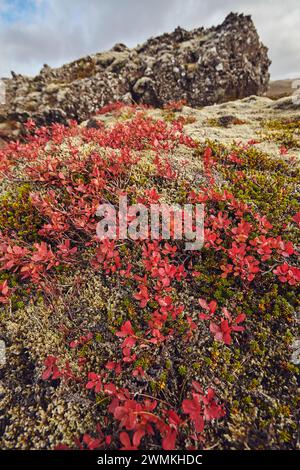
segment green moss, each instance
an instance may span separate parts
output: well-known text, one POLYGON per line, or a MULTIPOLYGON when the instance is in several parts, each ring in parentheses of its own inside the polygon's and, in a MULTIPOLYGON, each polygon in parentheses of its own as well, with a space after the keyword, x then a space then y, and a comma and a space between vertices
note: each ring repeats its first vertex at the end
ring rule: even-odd
POLYGON ((170 110, 164 110, 162 112, 162 116, 163 118, 166 122, 170 123, 174 122, 177 118, 176 114, 170 110))
POLYGON ((168 377, 168 371, 166 370, 162 372, 159 377, 155 380, 150 381, 150 386, 153 393, 159 393, 165 389, 167 383, 168 377))
POLYGON ((252 404, 252 400, 250 396, 247 396, 243 398, 243 403, 247 405, 251 405, 252 404))
POLYGON ((240 119, 234 116, 230 115, 224 115, 226 116, 221 116, 218 118, 211 118, 206 121, 205 125, 212 127, 228 127, 232 125, 241 125, 246 124, 246 121, 240 119))
POLYGON ((299 148, 300 144, 300 121, 298 120, 282 119, 284 120, 276 120, 266 121, 261 124, 264 130, 261 134, 262 138, 265 140, 273 141, 286 147, 287 148, 299 148))
POLYGON ((288 442, 290 441, 292 437, 291 434, 286 431, 282 430, 279 434, 280 439, 284 442, 288 442))
MULTIPOLYGON (((236 145, 229 149, 219 145, 215 145, 211 148, 217 159, 217 168, 219 172, 225 180, 224 187, 228 190, 233 193, 235 197, 241 201, 251 205, 254 209, 262 214, 267 215, 269 221, 274 225, 273 234, 282 234, 282 224, 290 222, 291 218, 299 209, 299 203, 296 196, 298 184, 300 176, 300 171, 298 167, 280 158, 272 157, 252 146, 247 149, 242 149, 236 145), (232 162, 228 156, 233 154, 237 156, 238 162, 232 162), (245 178, 240 178, 240 172, 244 172, 245 178)), ((289 239, 293 240, 296 236, 292 229, 289 239)))
POLYGON ((178 371, 179 375, 184 377, 185 376, 187 375, 188 370, 186 366, 182 365, 180 367, 179 365, 178 371))
POLYGON ((279 294, 277 285, 274 285, 272 290, 263 296, 260 301, 259 308, 263 315, 268 315, 273 319, 284 319, 289 321, 293 318, 294 309, 290 303, 281 295, 279 294))
POLYGON ((136 368, 140 366, 145 371, 147 371, 151 365, 151 359, 145 355, 141 357, 134 363, 135 367, 136 368))
POLYGON ((9 236, 16 236, 28 242, 36 241, 40 239, 38 232, 43 225, 43 221, 38 211, 32 204, 30 198, 30 193, 32 190, 30 185, 25 185, 18 187, 0 197, 0 230, 9 236))

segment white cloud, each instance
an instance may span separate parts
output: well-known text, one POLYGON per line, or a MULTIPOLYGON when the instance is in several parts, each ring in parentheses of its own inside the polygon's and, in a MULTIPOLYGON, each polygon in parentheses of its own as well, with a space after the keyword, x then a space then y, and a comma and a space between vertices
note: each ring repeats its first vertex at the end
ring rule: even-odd
POLYGON ((272 61, 271 72, 273 78, 296 76, 300 76, 300 37, 298 0, 267 0, 263 2, 256 0, 171 0, 80 0, 32 0, 27 2, 19 0, 0 0, 0 76, 7 76, 11 70, 26 74, 36 74, 44 63, 57 66, 85 55, 110 48, 115 42, 124 42, 131 47, 151 36, 172 30, 179 25, 188 28, 204 25, 205 26, 220 23, 231 10, 252 15, 262 40, 269 48, 272 61), (21 10, 17 11, 19 3, 21 10), (25 4, 29 5, 27 10, 25 4))

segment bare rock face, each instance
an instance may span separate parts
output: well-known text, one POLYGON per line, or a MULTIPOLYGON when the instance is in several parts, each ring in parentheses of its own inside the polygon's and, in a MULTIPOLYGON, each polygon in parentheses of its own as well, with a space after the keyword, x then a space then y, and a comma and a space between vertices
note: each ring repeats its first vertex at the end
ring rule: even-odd
POLYGON ((189 32, 179 27, 174 31, 149 40, 133 49, 129 49, 123 44, 117 44, 109 51, 86 57, 56 69, 44 65, 39 75, 33 78, 13 74, 12 78, 6 81, 7 103, 5 109, 0 110, 0 123, 16 120, 22 122, 29 117, 36 118, 40 124, 56 121, 64 122, 71 118, 80 121, 87 119, 106 103, 117 100, 134 101, 159 107, 170 101, 183 99, 191 106, 202 106, 244 97, 250 95, 261 95, 267 91, 269 79, 268 68, 270 64, 266 48, 260 41, 251 17, 230 13, 221 25, 207 29, 200 27, 189 32))

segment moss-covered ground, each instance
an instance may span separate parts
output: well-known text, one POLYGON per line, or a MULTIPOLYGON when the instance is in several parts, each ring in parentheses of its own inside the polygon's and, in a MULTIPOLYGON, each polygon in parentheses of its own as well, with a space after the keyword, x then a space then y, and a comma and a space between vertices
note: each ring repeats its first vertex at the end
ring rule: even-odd
MULTIPOLYGON (((132 446, 146 449, 165 448, 249 449, 294 449, 299 447, 299 365, 293 346, 300 335, 298 250, 299 238, 299 167, 292 155, 270 155, 257 148, 255 142, 226 144, 189 138, 184 129, 197 118, 181 119, 180 109, 160 111, 160 118, 152 118, 149 110, 115 105, 100 113, 99 128, 89 129, 72 123, 69 128, 55 125, 50 129, 35 130, 33 122, 28 124, 28 143, 12 143, 0 151, 2 186, 0 200, 1 265, 0 280, 0 338, 6 347, 6 364, 0 367, 0 429, 1 449, 52 449, 58 447, 118 448, 128 446, 127 435, 132 446), (142 202, 147 205, 158 201, 170 204, 205 203, 205 243, 201 250, 185 252, 183 239, 164 242, 121 240, 106 246, 95 237, 97 205, 102 201, 117 205, 118 196, 127 193, 130 203, 142 202), (228 321, 230 341, 223 333, 217 337, 212 324, 222 327, 228 321), (203 419, 203 430, 190 410, 192 400, 199 405, 198 418, 203 419), (236 328, 239 314, 243 328, 236 328), (216 396, 207 399, 212 388, 216 396)), ((298 146, 298 122, 268 122, 262 124, 262 136, 288 148, 298 146)))

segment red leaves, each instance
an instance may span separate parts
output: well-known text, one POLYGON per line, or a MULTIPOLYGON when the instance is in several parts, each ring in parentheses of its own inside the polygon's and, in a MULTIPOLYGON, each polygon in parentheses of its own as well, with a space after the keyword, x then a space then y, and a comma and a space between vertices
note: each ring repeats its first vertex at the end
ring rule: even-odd
POLYGON ((160 196, 157 191, 155 187, 154 187, 149 190, 147 188, 144 193, 146 195, 143 197, 139 197, 138 200, 139 203, 148 204, 154 204, 158 202, 160 198, 160 196))
POLYGON ((295 285, 299 283, 300 281, 300 270, 296 267, 291 266, 286 263, 282 263, 284 264, 277 266, 277 268, 273 270, 273 273, 278 276, 279 280, 283 283, 287 283, 286 282, 290 285, 295 285))
MULTIPOLYGON (((14 272, 19 272, 23 279, 29 279, 36 283, 40 282, 41 278, 48 271, 54 267, 58 266, 60 263, 50 246, 49 246, 44 242, 39 243, 34 243, 30 250, 27 248, 22 246, 6 244, 2 244, 1 249, 3 255, 0 260, 2 263, 1 270, 11 270, 14 272)), ((66 244, 62 246, 66 249, 66 244)))
MULTIPOLYGON (((105 448, 111 444, 112 440, 111 435, 105 436, 102 431, 99 425, 96 425, 98 437, 96 438, 88 434, 84 434, 81 439, 75 439, 75 443, 76 447, 80 450, 91 450, 101 449, 105 448)), ((69 446, 62 444, 58 444, 53 450, 73 450, 69 446)))
POLYGON ((286 242, 282 240, 281 241, 281 237, 277 237, 276 242, 275 248, 277 251, 277 253, 286 258, 289 257, 294 254, 295 251, 292 242, 286 242))
POLYGON ((141 308, 145 308, 150 299, 149 294, 148 288, 145 286, 140 286, 140 288, 138 292, 133 295, 135 299, 140 301, 140 306, 141 308))
POLYGON ((132 338, 128 338, 126 341, 128 342, 128 346, 123 348, 122 352, 123 354, 123 362, 128 363, 128 364, 133 362, 135 361, 137 357, 135 353, 132 354, 131 349, 132 346, 134 346, 135 342, 132 338), (132 342, 134 341, 134 343, 132 342))
POLYGON ((134 377, 139 377, 137 376, 143 377, 145 376, 145 372, 141 366, 138 366, 137 368, 133 370, 132 375, 134 377))
POLYGON ((299 229, 300 227, 300 212, 299 212, 295 214, 292 218, 293 221, 297 224, 298 224, 299 229))
POLYGON ((208 388, 207 394, 202 396, 202 400, 204 407, 204 415, 205 421, 209 421, 213 419, 218 419, 224 416, 225 415, 225 411, 222 405, 219 405, 215 397, 215 392, 212 388, 208 388))
POLYGON ((171 450, 176 449, 176 440, 181 426, 184 426, 184 421, 174 410, 170 409, 164 413, 167 420, 168 424, 161 424, 160 431, 163 437, 162 444, 162 448, 165 450, 171 450))
POLYGON ((0 305, 1 303, 3 304, 7 303, 9 301, 10 293, 11 292, 8 286, 8 283, 6 279, 4 282, 0 283, 0 305))
POLYGON ((29 252, 30 251, 26 248, 16 245, 10 246, 12 245, 2 244, 1 249, 3 256, 0 260, 3 263, 0 270, 10 270, 17 271, 24 262, 29 252))
POLYGON ((75 247, 71 248, 71 243, 69 239, 67 239, 57 246, 57 256, 61 258, 62 260, 67 261, 71 261, 74 255, 77 251, 77 247, 75 247))
MULTIPOLYGON (((246 319, 246 315, 242 313, 238 315, 234 321, 231 315, 227 308, 223 307, 222 310, 223 320, 222 318, 219 324, 211 321, 209 326, 211 332, 214 336, 216 341, 223 342, 229 346, 232 342, 231 334, 234 330, 236 332, 244 330, 244 327, 239 325, 246 319)), ((208 304, 204 299, 199 299, 199 304, 207 313, 200 312, 199 318, 203 320, 207 320, 211 318, 216 312, 218 306, 216 301, 212 301, 208 304)))
POLYGON ((63 368, 59 369, 57 365, 58 358, 54 356, 48 355, 44 362, 45 369, 42 375, 42 380, 47 380, 51 378, 51 380, 55 380, 59 378, 64 378, 62 379, 68 380, 70 379, 75 380, 76 378, 72 371, 71 370, 70 365, 68 361, 65 362, 65 366, 63 368))
POLYGON ((204 167, 205 173, 207 177, 211 178, 211 170, 215 163, 212 154, 212 149, 209 147, 207 147, 204 151, 203 155, 204 167))
POLYGON ((121 330, 116 333, 116 336, 123 338, 123 337, 134 336, 134 331, 131 325, 131 323, 130 321, 126 321, 121 327, 121 330))
POLYGON ((138 438, 137 440, 134 436, 133 443, 132 445, 131 442, 129 435, 125 432, 121 432, 119 435, 120 443, 121 441, 122 447, 121 446, 120 450, 137 450, 138 448, 139 442, 137 443, 138 438), (135 444, 137 445, 134 445, 135 444))
POLYGON ((213 389, 209 388, 206 395, 203 392, 201 387, 199 383, 193 381, 193 386, 192 399, 187 399, 183 400, 182 405, 183 412, 188 415, 194 426, 197 433, 202 433, 204 428, 205 421, 209 421, 213 419, 217 419, 224 416, 225 412, 222 406, 218 404, 215 398, 215 393, 213 389))
POLYGON ((273 228, 272 224, 269 222, 266 216, 260 216, 259 214, 255 214, 255 216, 254 216, 256 220, 259 224, 259 228, 262 234, 266 234, 267 232, 273 228))
POLYGON ((281 256, 285 258, 292 256, 295 252, 294 245, 290 242, 286 242, 279 237, 275 238, 270 237, 268 238, 263 235, 257 237, 250 241, 250 243, 261 257, 262 261, 266 261, 270 259, 274 250, 281 256))
POLYGON ((35 121, 31 119, 28 119, 24 124, 25 129, 29 131, 33 131, 31 130, 35 129, 36 125, 35 121))
POLYGON ((88 381, 86 385, 86 388, 89 389, 94 389, 94 390, 96 394, 101 392, 102 390, 102 385, 101 376, 93 372, 89 372, 88 377, 88 381))
POLYGON ((210 216, 211 218, 210 223, 211 221, 212 228, 215 232, 216 229, 220 230, 222 229, 226 231, 227 231, 231 223, 231 221, 228 217, 228 214, 221 211, 219 211, 217 215, 217 216, 212 215, 210 216))
POLYGON ((122 371, 121 363, 113 361, 108 361, 106 364, 105 368, 111 371, 114 371, 116 375, 119 375, 122 371))
POLYGON ((203 431, 204 427, 203 407, 202 407, 199 396, 197 394, 193 394, 193 398, 191 399, 187 399, 183 400, 182 407, 182 409, 184 413, 189 415, 190 420, 193 422, 195 429, 197 433, 201 433, 203 431))
MULTIPOLYGON (((166 408, 166 405, 162 402, 158 404, 155 400, 146 399, 139 401, 130 397, 127 389, 119 389, 112 384, 105 384, 103 390, 104 393, 113 398, 108 410, 119 423, 120 429, 119 438, 122 446, 121 450, 138 450, 142 439, 155 434, 155 428, 161 435, 162 441, 161 445, 164 450, 172 450, 176 448, 176 440, 182 426, 186 429, 187 422, 180 417, 174 410, 166 408)), ((199 435, 204 429, 205 422, 222 417, 225 413, 223 407, 217 402, 214 390, 209 387, 207 394, 203 393, 202 388, 199 383, 194 381, 191 399, 184 399, 182 403, 182 411, 189 416, 190 423, 199 435)), ((89 435, 85 435, 83 439, 83 445, 92 450, 107 445, 111 442, 111 437, 107 436, 104 440, 103 432, 97 439, 93 438, 89 435)), ((90 374, 91 381, 94 383, 98 380, 97 374, 90 374)), ((194 434, 193 439, 198 439, 194 434)), ((81 443, 78 447, 82 448, 81 443)))
POLYGON ((93 337, 93 334, 91 333, 86 334, 88 335, 83 335, 77 340, 73 340, 75 341, 70 342, 70 348, 74 349, 75 348, 79 346, 82 346, 89 342, 93 337))
POLYGON ((182 100, 175 101, 171 101, 167 103, 164 105, 164 109, 175 112, 176 111, 181 111, 184 105, 185 107, 186 103, 186 100, 182 99, 182 100))
POLYGON ((210 325, 210 330, 213 334, 215 339, 220 342, 224 342, 225 344, 229 345, 232 343, 231 332, 234 331, 243 331, 245 327, 237 326, 238 322, 239 323, 245 320, 238 317, 237 318, 233 324, 230 324, 228 320, 222 320, 218 326, 216 323, 211 322, 210 325))
POLYGON ((102 440, 97 438, 92 438, 90 435, 86 434, 83 437, 83 442, 87 447, 89 450, 93 450, 98 449, 101 445, 102 444, 102 440))
POLYGON ((250 241, 250 244, 255 248, 257 252, 261 257, 261 261, 266 261, 271 258, 272 254, 273 244, 272 239, 268 238, 267 238, 263 235, 262 235, 250 241))
POLYGON ((177 430, 175 429, 169 428, 165 436, 162 440, 162 448, 165 450, 173 450, 176 448, 175 446, 177 435, 177 430))
POLYGON ((220 324, 218 325, 212 322, 210 324, 210 330, 213 334, 215 339, 220 342, 223 342, 229 346, 232 342, 231 333, 234 331, 243 331, 244 327, 238 325, 245 320, 246 317, 245 314, 239 314, 234 321, 229 311, 225 308, 223 308, 222 311, 223 314, 226 319, 221 320, 220 324))
MULTIPOLYGON (((167 425, 163 420, 153 413, 157 406, 157 402, 146 399, 142 402, 138 402, 133 399, 124 399, 121 404, 117 399, 114 406, 109 409, 114 415, 114 416, 120 423, 120 427, 124 428, 128 431, 133 431, 132 445, 128 433, 121 433, 119 437, 124 447, 132 448, 133 447, 138 448, 143 437, 149 435, 153 435, 154 433, 153 425, 156 426, 163 436, 163 448, 171 448, 172 444, 175 445, 176 433, 176 426, 174 418, 172 423, 172 415, 170 415, 170 425, 167 425)), ((178 417, 178 423, 181 421, 178 417)), ((173 414, 177 417, 176 413, 173 414)))
POLYGON ((245 243, 238 245, 233 241, 232 247, 228 251, 228 253, 231 258, 233 262, 233 265, 221 266, 221 269, 225 272, 220 276, 226 278, 229 272, 233 272, 234 276, 240 276, 243 280, 252 281, 260 270, 259 261, 252 256, 246 254, 249 248, 247 247, 245 243))
POLYGON ((202 308, 209 313, 203 313, 203 312, 199 314, 199 318, 204 320, 208 319, 212 316, 213 316, 217 308, 217 302, 213 300, 208 305, 207 302, 203 299, 199 299, 199 303, 202 308))
POLYGON ((6 279, 5 281, 0 284, 0 291, 3 296, 7 296, 7 295, 9 291, 9 289, 8 284, 6 279))
POLYGON ((280 149, 280 155, 286 155, 288 153, 288 149, 283 145, 281 145, 279 151, 280 149))
POLYGON ((248 238, 251 230, 252 229, 252 225, 250 223, 243 220, 242 220, 237 226, 236 228, 232 228, 232 230, 231 230, 234 235, 236 242, 241 243, 245 242, 248 238))
POLYGON ((117 101, 115 102, 109 103, 104 106, 98 110, 97 114, 102 115, 118 111, 127 106, 124 102, 121 102, 117 101))
POLYGON ((62 375, 58 368, 57 363, 58 359, 54 356, 49 356, 45 359, 44 363, 45 369, 42 375, 42 380, 47 380, 51 378, 53 380, 60 378, 62 375))
POLYGON ((131 355, 131 350, 135 345, 138 338, 134 333, 130 321, 126 321, 122 326, 120 331, 116 332, 116 336, 123 338, 125 338, 122 344, 123 360, 126 363, 130 363, 136 360, 136 354, 131 355))
POLYGON ((107 274, 113 273, 120 269, 121 265, 121 261, 119 253, 116 248, 114 240, 105 239, 101 241, 100 245, 97 249, 95 259, 92 260, 92 264, 96 269, 101 265, 107 274))
MULTIPOLYGON (((175 266, 174 264, 170 264, 167 260, 161 260, 160 263, 152 268, 151 273, 153 278, 158 278, 159 280, 157 286, 157 290, 161 290, 161 289, 169 287, 174 280, 180 280, 186 277, 187 275, 183 266, 175 266)), ((169 247, 169 252, 171 252, 171 257, 174 253, 169 247)))
POLYGON ((84 130, 83 133, 90 141, 94 137, 101 146, 117 149, 125 148, 139 151, 146 149, 151 149, 155 151, 161 150, 170 151, 180 143, 187 145, 191 147, 195 145, 193 141, 182 133, 182 126, 178 121, 173 122, 171 126, 167 125, 163 120, 155 120, 150 117, 146 117, 141 113, 135 113, 132 119, 126 122, 119 122, 109 129, 102 128, 96 131, 84 130))
POLYGON ((110 445, 112 440, 111 435, 107 435, 105 436, 101 429, 99 423, 96 427, 98 437, 95 438, 88 434, 84 434, 82 438, 82 442, 80 442, 80 440, 75 441, 80 450, 85 450, 86 448, 89 450, 101 449, 105 448, 110 445))
POLYGON ((119 421, 121 426, 124 427, 129 430, 133 430, 136 426, 138 418, 138 411, 142 410, 141 405, 140 405, 134 400, 126 400, 122 406, 117 406, 114 411, 114 417, 119 421))
POLYGON ((174 257, 176 252, 177 252, 177 246, 175 245, 173 246, 166 242, 162 251, 163 254, 168 255, 173 258, 174 257))

